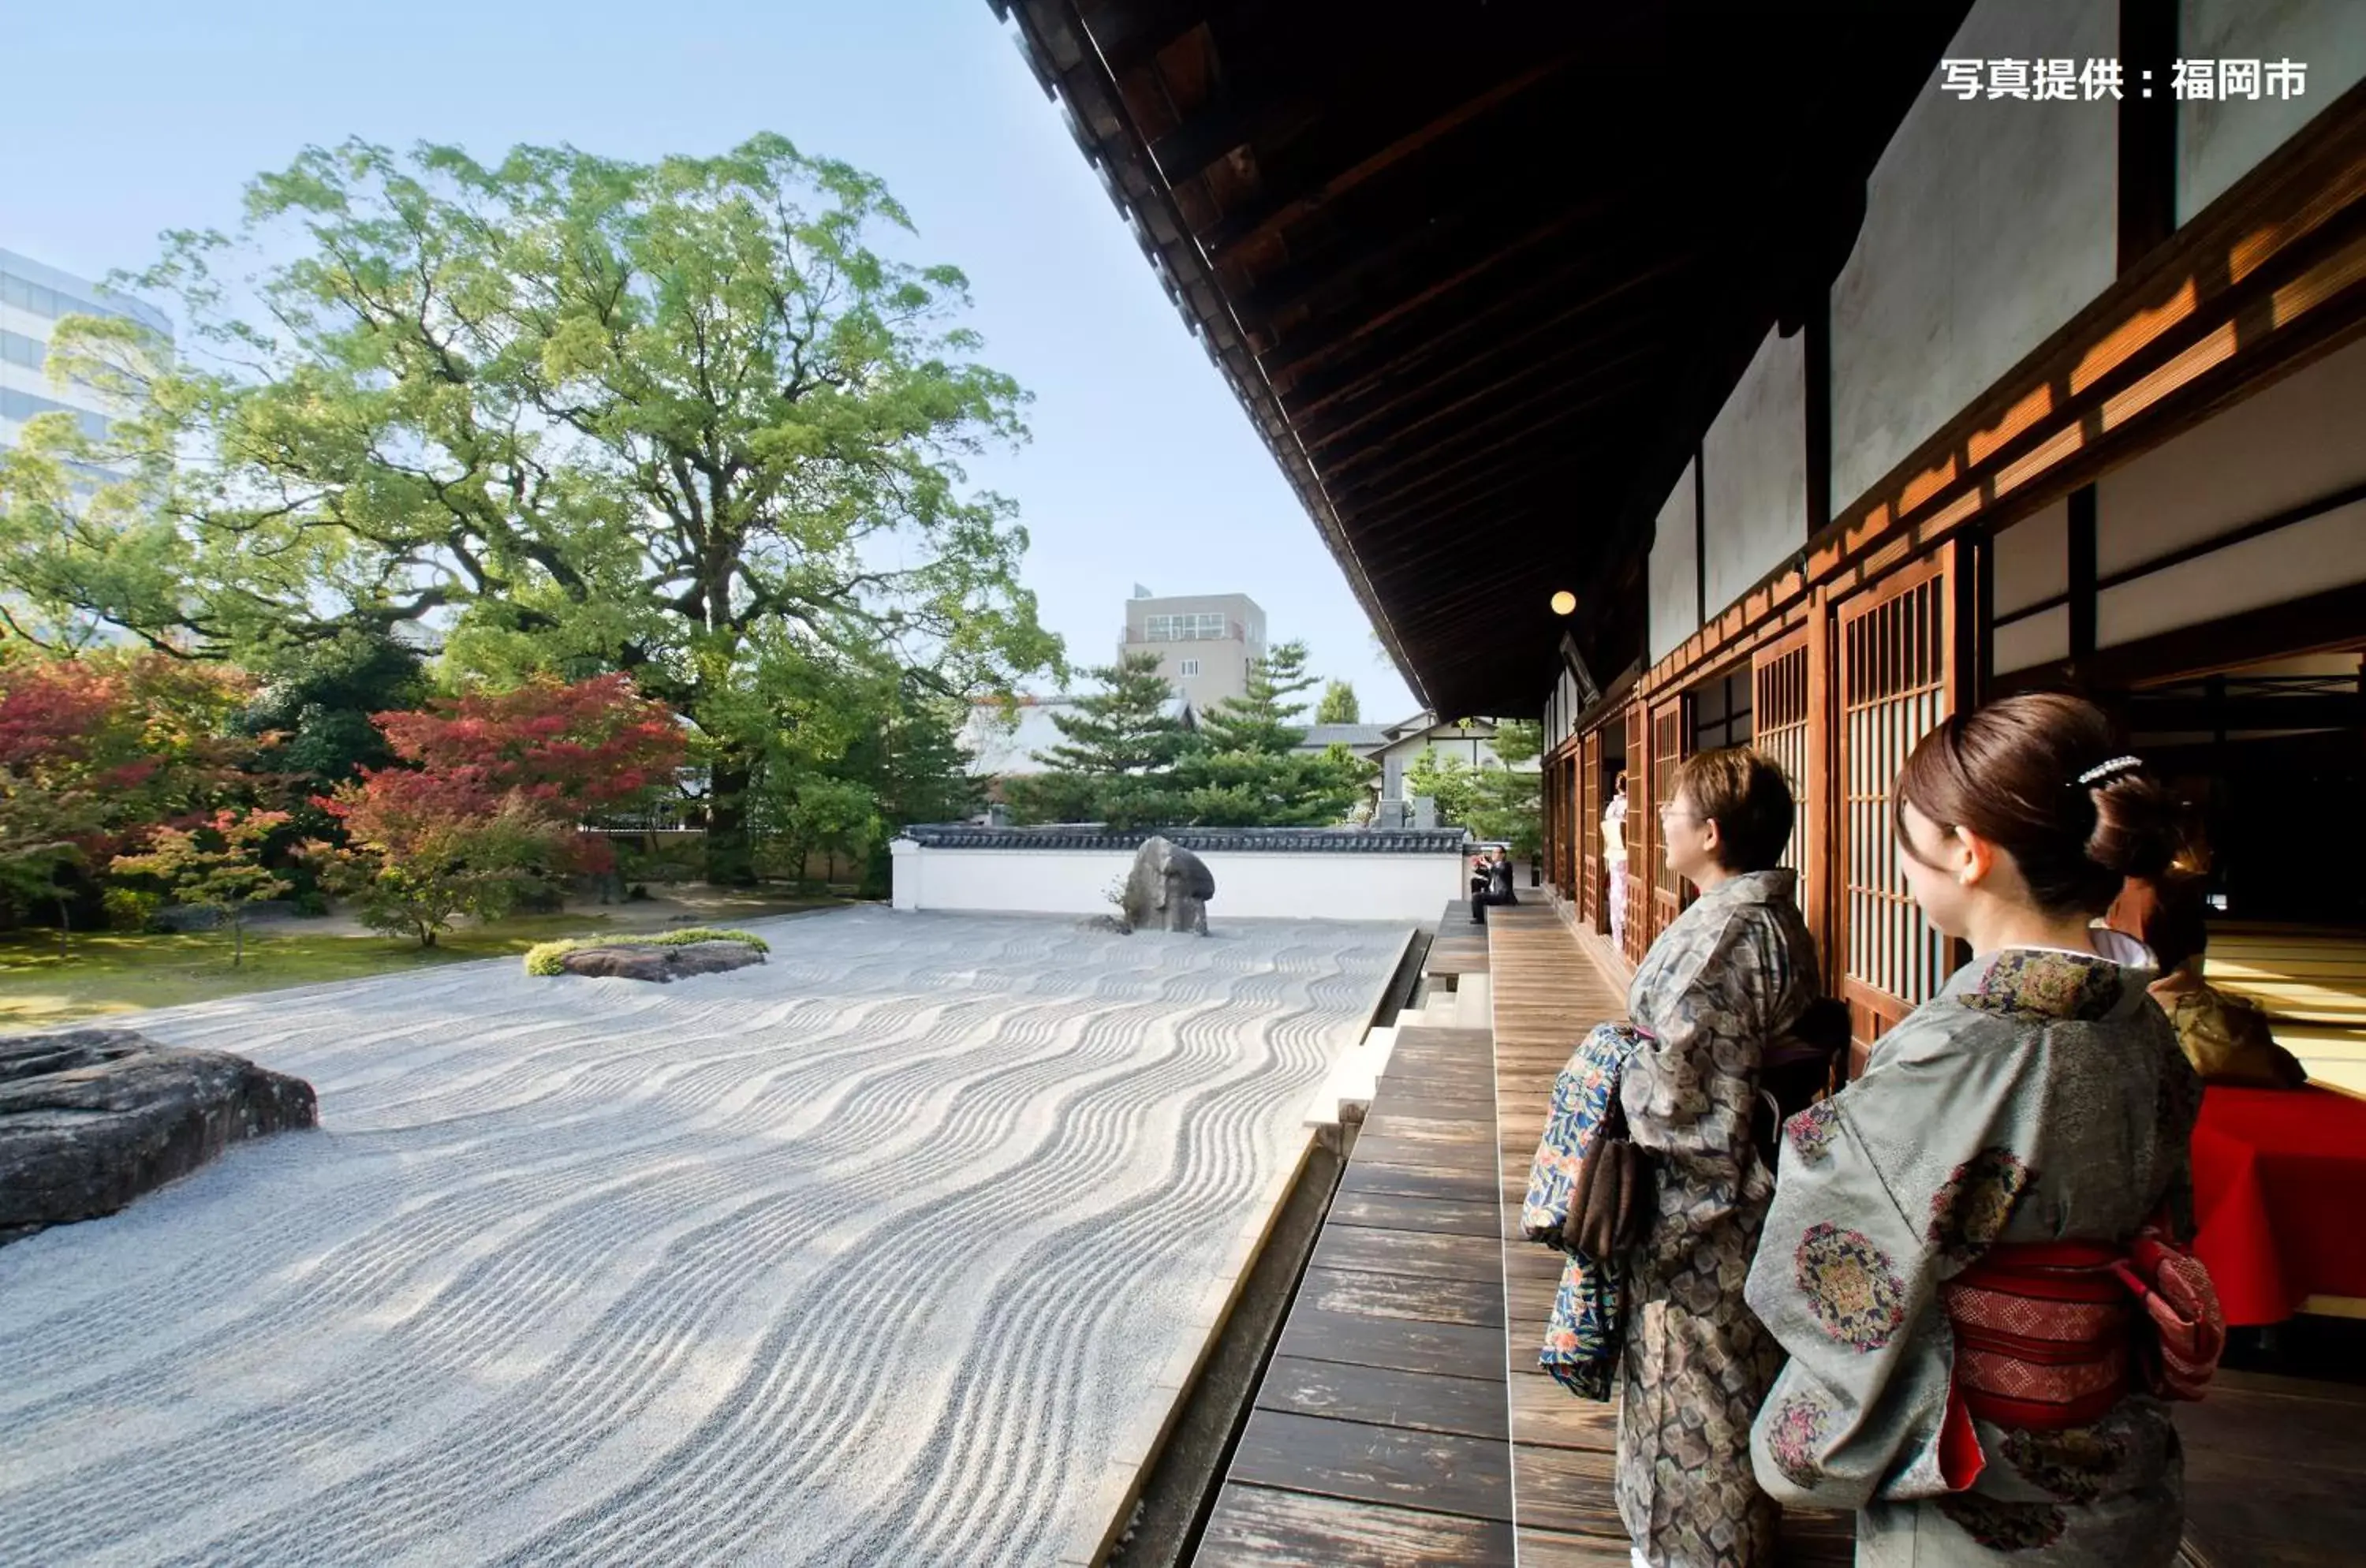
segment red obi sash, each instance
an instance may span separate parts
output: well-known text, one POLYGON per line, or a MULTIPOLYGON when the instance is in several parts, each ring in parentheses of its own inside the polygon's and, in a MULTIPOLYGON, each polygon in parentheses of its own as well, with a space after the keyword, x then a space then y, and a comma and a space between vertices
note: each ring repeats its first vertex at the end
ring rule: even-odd
POLYGON ((1971 1424, 1975 1417, 2009 1429, 2057 1430, 2096 1422, 2137 1386, 2167 1399, 2200 1399, 2215 1368, 2225 1339, 2223 1315, 2206 1269, 2157 1224, 2148 1226, 2126 1247, 2085 1241, 1999 1244, 1941 1288, 1955 1342, 1955 1369, 1940 1444, 1943 1473, 1952 1490, 1967 1488, 1986 1463, 1971 1424))
POLYGON ((2125 1248, 2099 1242, 1998 1244, 1942 1288, 1943 1301, 1955 1333, 1955 1390, 1969 1416, 2006 1427, 2048 1431, 2086 1425, 2099 1419, 2129 1393, 2133 1298, 2119 1270, 2128 1258, 2125 1248))

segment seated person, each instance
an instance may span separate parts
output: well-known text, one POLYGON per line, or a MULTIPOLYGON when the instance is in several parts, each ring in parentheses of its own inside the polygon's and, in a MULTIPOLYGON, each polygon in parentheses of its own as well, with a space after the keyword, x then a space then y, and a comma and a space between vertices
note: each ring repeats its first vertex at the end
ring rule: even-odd
POLYGON ((2159 975, 2147 989, 2172 1021, 2181 1047, 2204 1082, 2262 1088, 2299 1088, 2307 1082, 2307 1073, 2298 1059, 2273 1040, 2265 1013, 2256 1003, 2210 986, 2203 976, 2206 941, 2202 866, 2188 862, 2160 879, 2130 878, 2104 919, 2105 925, 2145 942, 2159 964, 2159 975))
POLYGON ((1514 891, 1514 873, 1505 850, 1499 847, 1492 852, 1492 857, 1485 864, 1486 885, 1483 891, 1475 891, 1471 900, 1473 923, 1484 925, 1485 911, 1488 907, 1516 905, 1518 901, 1514 891))

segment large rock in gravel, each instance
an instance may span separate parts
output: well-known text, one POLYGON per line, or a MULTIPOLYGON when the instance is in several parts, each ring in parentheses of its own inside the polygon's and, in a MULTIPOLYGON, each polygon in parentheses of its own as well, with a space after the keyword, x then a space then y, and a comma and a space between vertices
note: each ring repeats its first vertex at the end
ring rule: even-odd
POLYGON ((1212 873, 1195 853, 1160 836, 1150 837, 1140 846, 1122 895, 1123 923, 1132 931, 1160 931, 1207 935, 1206 904, 1216 893, 1212 873))
POLYGON ((206 1164, 231 1143, 317 1122, 317 1100, 310 1084, 226 1054, 165 1046, 128 1030, 86 1029, 0 1040, 0 1245, 51 1225, 111 1214, 138 1195, 206 1164))
POLYGON ((558 963, 562 973, 591 976, 614 977, 666 983, 681 977, 723 972, 765 962, 764 953, 748 943, 727 940, 671 945, 617 943, 576 949, 560 956, 558 963))

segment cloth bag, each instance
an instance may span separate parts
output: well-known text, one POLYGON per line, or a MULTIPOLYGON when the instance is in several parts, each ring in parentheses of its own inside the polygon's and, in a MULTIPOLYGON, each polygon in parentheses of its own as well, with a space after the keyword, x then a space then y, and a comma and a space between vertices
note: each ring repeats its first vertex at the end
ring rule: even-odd
POLYGON ((2114 1270, 2134 1296, 2151 1334, 2139 1339, 2142 1369, 2150 1391, 2158 1397, 2172 1400, 2202 1400, 2224 1352, 2226 1332, 2223 1311, 2208 1270, 2191 1251, 2173 1241, 2165 1223, 2157 1222, 2141 1232, 2114 1270))
MULTIPOLYGON (((1556 1081, 1552 1107, 1534 1160, 1523 1205, 1523 1230, 1527 1238, 1567 1255, 1538 1364, 1572 1392, 1596 1401, 1609 1399, 1625 1329, 1624 1281, 1615 1247, 1594 1253, 1579 1248, 1572 1215, 1585 1215, 1576 1201, 1589 1156, 1623 1130, 1623 1112, 1617 1110, 1619 1084, 1627 1060, 1650 1036, 1630 1025, 1606 1022, 1594 1029, 1574 1051, 1556 1081)), ((1623 1195, 1632 1227, 1648 1216, 1647 1182, 1628 1182, 1624 1164, 1640 1154, 1621 1138, 1621 1170, 1606 1183, 1606 1166, 1597 1168, 1590 1190, 1596 1212, 1615 1221, 1623 1195)))

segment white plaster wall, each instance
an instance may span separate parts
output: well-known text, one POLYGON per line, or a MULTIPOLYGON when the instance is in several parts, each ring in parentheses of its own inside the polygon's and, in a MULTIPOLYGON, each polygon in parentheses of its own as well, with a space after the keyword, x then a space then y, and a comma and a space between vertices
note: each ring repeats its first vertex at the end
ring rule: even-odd
MULTIPOLYGON (((2104 477, 2097 488, 2097 570, 2104 577, 2366 480, 2366 341, 2360 341, 2291 376, 2104 477)), ((2360 26, 2366 28, 2366 0, 2360 0, 2360 26)))
POLYGON ((2213 100, 2180 103, 2178 111, 2178 220, 2188 220, 2366 74, 2366 5, 2360 0, 2182 0, 2180 55, 2191 59, 2292 60, 2308 66, 2304 96, 2290 100, 2213 100))
MULTIPOLYGON (((1836 513, 1851 505, 1919 445, 2106 288, 2116 276, 2116 112, 2112 101, 1960 100, 1938 90, 1936 69, 1868 180, 1868 211, 1855 248, 1831 290, 1833 502, 1836 513)), ((1979 0, 1944 53, 1953 58, 2110 58, 2118 55, 2117 0, 1979 0)))
POLYGON ((2102 592, 2097 601, 2097 646, 2110 647, 2366 581, 2366 502, 2360 501, 2278 531, 2235 544, 2102 592))
POLYGON ((1651 661, 1655 662, 1685 640, 1699 626, 1700 599, 1697 566, 1695 465, 1688 463, 1660 511, 1649 562, 1648 637, 1651 661))
MULTIPOLYGON (((1261 918, 1434 921, 1449 901, 1467 896, 1466 858, 1460 854, 1369 854, 1203 852, 1218 889, 1210 906, 1210 919, 1261 918)), ((1060 914, 1082 917, 1116 913, 1107 893, 1130 873, 1133 852, 928 849, 901 839, 893 845, 893 904, 898 909, 1060 914)))
POLYGON ((1993 631, 1992 673, 2000 674, 2069 657, 2069 625, 2067 606, 2057 606, 2015 622, 1997 626, 1993 631))
POLYGON ((1721 610, 1800 549, 1807 538, 1805 414, 1805 333, 1786 338, 1772 329, 1704 438, 1702 458, 1706 509, 1706 600, 1712 614, 1721 610))
POLYGON ((1993 609, 1998 615, 2007 615, 2068 591, 2068 507, 2067 499, 2058 499, 2036 513, 2000 532, 1993 540, 1995 557, 1993 609))

